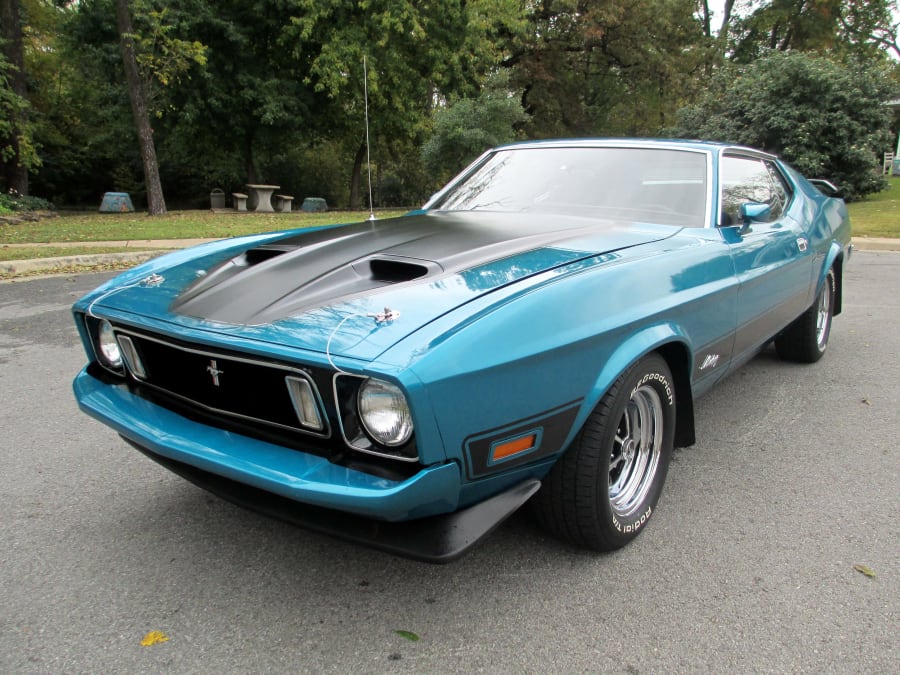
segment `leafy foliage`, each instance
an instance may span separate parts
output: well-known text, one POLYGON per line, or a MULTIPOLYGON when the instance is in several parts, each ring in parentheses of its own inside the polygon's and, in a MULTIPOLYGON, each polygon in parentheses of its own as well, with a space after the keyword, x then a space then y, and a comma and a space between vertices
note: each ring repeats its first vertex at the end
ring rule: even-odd
POLYGON ((677 107, 689 99, 696 82, 695 75, 707 59, 708 42, 701 21, 694 14, 696 3, 692 0, 635 0, 631 2, 584 3, 573 0, 547 0, 531 4, 531 34, 507 61, 514 67, 513 84, 524 91, 523 105, 532 118, 525 130, 529 137, 605 135, 653 135, 673 120, 677 107))
POLYGON ((22 26, 21 3, 17 0, 0 0, 0 188, 11 189, 27 195, 29 182, 29 171, 39 167, 41 162, 33 135, 34 129, 31 117, 31 107, 27 99, 27 81, 24 69, 23 57, 24 45, 22 26))
POLYGON ((0 193, 0 213, 43 210, 53 210, 55 207, 53 203, 45 199, 37 197, 6 193, 0 193))
POLYGON ((350 205, 354 208, 362 161, 364 81, 361 65, 366 58, 369 107, 371 112, 373 145, 379 145, 378 156, 405 156, 409 162, 429 130, 434 100, 474 94, 488 69, 500 59, 495 37, 518 29, 519 5, 511 0, 478 0, 467 2, 419 3, 408 0, 373 0, 363 3, 352 0, 298 0, 298 14, 290 19, 294 27, 285 32, 297 58, 305 58, 310 63, 305 82, 326 99, 317 121, 327 121, 329 129, 351 139, 355 134, 357 147, 351 180, 350 205))
POLYGON ((736 66, 722 73, 698 104, 682 108, 677 125, 672 131, 673 136, 701 138, 757 147, 780 155, 807 176, 830 178, 841 186, 846 197, 853 199, 884 189, 884 181, 877 169, 882 149, 892 145, 888 130, 891 110, 882 104, 891 97, 892 87, 884 71, 863 65, 843 66, 824 58, 802 53, 773 53, 746 66, 736 66))
POLYGON ((424 164, 434 178, 434 188, 439 187, 483 152, 491 147, 515 140, 519 136, 518 129, 528 120, 520 102, 509 89, 507 75, 501 74, 492 78, 476 98, 464 98, 437 109, 434 115, 434 126, 431 136, 424 145, 422 151, 424 164))
POLYGON ((897 51, 897 32, 893 23, 892 10, 897 6, 894 0, 771 0, 756 7, 752 13, 734 22, 731 32, 732 59, 737 62, 749 63, 772 51, 813 51, 821 53, 829 52, 839 57, 875 59, 886 59, 885 47, 897 51))
MULTIPOLYGON (((137 55, 137 60, 151 106, 157 100, 157 89, 181 82, 183 78, 190 79, 190 72, 195 63, 200 66, 206 65, 206 46, 196 40, 186 40, 178 38, 174 33, 177 27, 175 23, 169 21, 170 7, 156 8, 151 0, 131 0, 131 7, 140 21, 133 38, 137 55)), ((157 117, 161 117, 166 111, 157 107, 154 112, 157 117)))
POLYGON ((11 142, 14 131, 18 128, 17 121, 23 119, 30 108, 28 100, 16 94, 8 84, 9 74, 12 67, 0 53, 0 160, 8 161, 14 158, 18 152, 17 160, 29 168, 37 168, 41 162, 32 135, 32 128, 29 124, 24 125, 20 133, 18 147, 14 148, 11 142))

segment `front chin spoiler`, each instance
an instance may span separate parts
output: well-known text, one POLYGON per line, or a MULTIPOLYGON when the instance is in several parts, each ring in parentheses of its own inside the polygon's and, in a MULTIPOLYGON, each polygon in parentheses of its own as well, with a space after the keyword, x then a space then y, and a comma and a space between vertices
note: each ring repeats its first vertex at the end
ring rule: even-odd
POLYGON ((161 465, 198 486, 237 505, 292 524, 401 556, 429 563, 448 563, 458 558, 491 532, 531 497, 540 487, 540 480, 530 479, 484 501, 452 513, 401 522, 385 522, 322 507, 305 504, 226 478, 157 454, 123 436, 124 440, 161 465))

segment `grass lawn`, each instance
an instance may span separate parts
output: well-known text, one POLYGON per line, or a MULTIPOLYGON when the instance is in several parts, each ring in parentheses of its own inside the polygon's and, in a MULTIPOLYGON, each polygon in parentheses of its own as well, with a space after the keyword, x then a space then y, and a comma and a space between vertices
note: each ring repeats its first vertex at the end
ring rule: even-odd
MULTIPOLYGON (((176 211, 160 217, 150 217, 144 213, 112 214, 101 214, 97 212, 73 214, 63 213, 57 217, 45 218, 38 221, 13 224, 0 224, 0 247, 5 244, 146 240, 163 239, 220 238, 287 229, 361 221, 369 217, 367 212, 337 211, 313 214, 304 212, 280 213, 217 213, 199 211, 176 211)), ((408 210, 380 211, 375 215, 380 219, 403 214, 408 210)))
POLYGON ((896 177, 892 176, 888 179, 890 184, 888 189, 879 193, 872 195, 861 201, 852 203, 848 205, 851 221, 854 236, 883 237, 900 238, 900 176, 896 177))

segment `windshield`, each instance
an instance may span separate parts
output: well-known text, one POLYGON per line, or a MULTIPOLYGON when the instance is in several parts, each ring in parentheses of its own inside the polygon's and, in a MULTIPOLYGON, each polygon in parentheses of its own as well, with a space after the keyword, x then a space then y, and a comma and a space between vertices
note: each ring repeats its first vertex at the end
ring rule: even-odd
POLYGON ((431 208, 444 211, 473 210, 562 213, 611 219, 699 227, 705 226, 707 191, 706 153, 658 148, 558 147, 499 149, 451 188, 431 208))

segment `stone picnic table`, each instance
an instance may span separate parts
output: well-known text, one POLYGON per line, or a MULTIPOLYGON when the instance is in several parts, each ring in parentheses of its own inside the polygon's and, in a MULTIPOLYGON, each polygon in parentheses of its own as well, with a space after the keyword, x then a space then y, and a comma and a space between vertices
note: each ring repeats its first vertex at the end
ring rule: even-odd
POLYGON ((251 191, 250 200, 250 205, 255 211, 262 212, 274 212, 271 200, 272 195, 276 190, 280 189, 280 185, 256 184, 246 184, 251 191))

